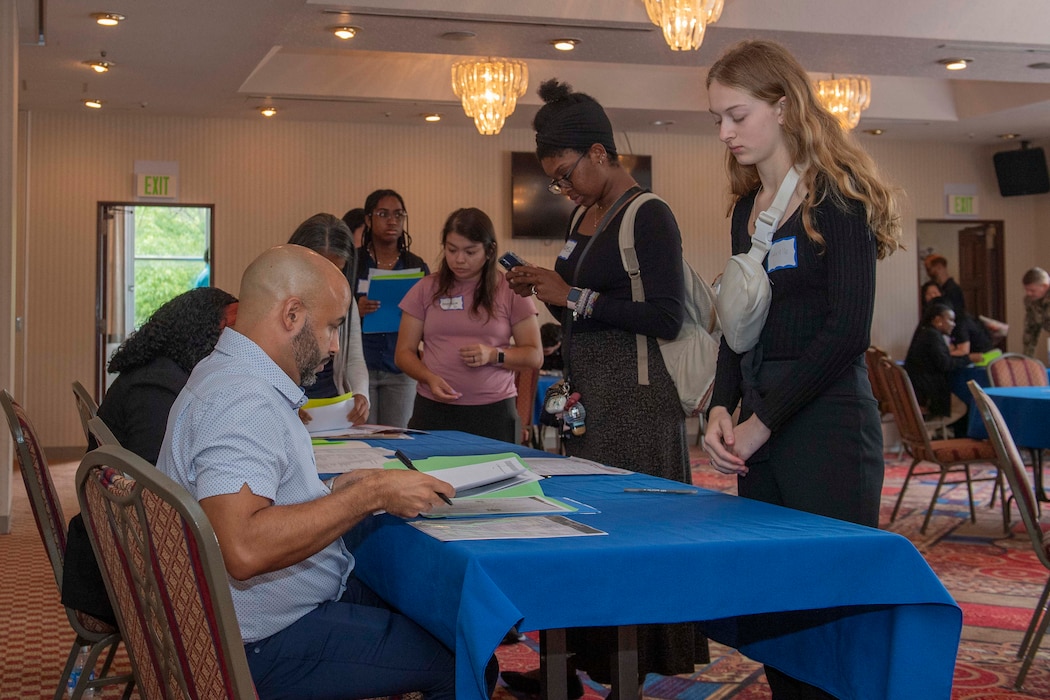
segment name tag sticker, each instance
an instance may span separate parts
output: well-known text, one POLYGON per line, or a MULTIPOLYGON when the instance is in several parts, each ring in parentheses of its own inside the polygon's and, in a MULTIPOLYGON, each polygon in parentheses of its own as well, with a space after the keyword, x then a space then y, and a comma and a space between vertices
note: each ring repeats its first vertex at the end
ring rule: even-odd
POLYGON ((566 260, 572 253, 577 245, 577 241, 569 239, 565 244, 558 256, 559 260, 560 259, 566 260))
POLYGON ((446 311, 451 310, 464 310, 464 304, 463 295, 454 297, 444 297, 439 299, 439 305, 441 309, 446 311))
POLYGON ((767 272, 770 272, 782 269, 798 267, 797 252, 797 242, 795 236, 790 237, 774 241, 769 251, 767 259, 767 272))

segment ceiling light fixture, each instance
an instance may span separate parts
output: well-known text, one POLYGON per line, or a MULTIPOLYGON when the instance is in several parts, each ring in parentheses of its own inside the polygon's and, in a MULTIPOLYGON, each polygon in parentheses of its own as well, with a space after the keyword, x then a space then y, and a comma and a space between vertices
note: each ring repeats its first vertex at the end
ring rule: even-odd
POLYGON ((86 107, 94 109, 100 109, 103 104, 102 100, 98 99, 86 99, 82 101, 86 107))
POLYGON ((973 62, 973 59, 965 58, 945 58, 936 62, 939 64, 945 66, 946 69, 954 71, 966 69, 969 63, 973 62))
POLYGON ((1005 140, 1012 140, 1020 138, 1020 134, 1016 133, 1005 133, 997 135, 997 138, 1005 140))
POLYGON ((348 40, 354 38, 361 28, 359 27, 348 25, 333 26, 330 29, 337 38, 344 40, 348 40))
POLYGON ((514 112, 518 98, 524 95, 528 86, 528 69, 525 62, 515 59, 490 57, 478 59, 469 59, 457 62, 452 67, 452 87, 456 96, 460 98, 466 115, 473 118, 477 129, 483 135, 499 134, 507 117, 514 112))
POLYGON ((127 18, 123 15, 118 13, 105 12, 103 13, 94 13, 91 15, 99 25, 106 26, 115 26, 127 18))
POLYGON ((442 115, 439 113, 424 113, 421 115, 425 121, 430 122, 437 122, 441 121, 442 115))
POLYGON ((88 61, 83 61, 84 65, 91 67, 96 73, 104 73, 117 64, 106 60, 106 52, 102 50, 100 60, 88 61))
POLYGON ((706 27, 719 19, 723 8, 724 0, 643 0, 650 20, 663 31, 665 40, 672 50, 678 51, 699 49, 703 40, 706 27))
POLYGON ((872 129, 868 129, 864 130, 864 133, 875 136, 880 136, 884 134, 884 130, 879 128, 874 128, 872 129))
POLYGON ((259 112, 265 117, 271 117, 277 114, 277 111, 275 107, 270 105, 259 107, 259 112))
POLYGON ((830 79, 816 81, 816 90, 818 98, 822 105, 835 116, 845 130, 850 130, 857 126, 862 111, 870 105, 871 90, 869 78, 862 76, 846 76, 838 79, 833 75, 830 79))
POLYGON ((560 51, 572 51, 581 41, 580 39, 572 38, 560 38, 558 39, 554 39, 549 42, 554 48, 560 51))

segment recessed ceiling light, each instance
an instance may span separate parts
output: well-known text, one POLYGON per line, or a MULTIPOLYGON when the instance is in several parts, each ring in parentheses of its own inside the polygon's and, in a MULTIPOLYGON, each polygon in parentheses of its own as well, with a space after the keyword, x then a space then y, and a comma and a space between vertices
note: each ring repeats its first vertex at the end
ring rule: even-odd
POLYGON ((572 38, 561 38, 548 41, 554 48, 560 51, 572 51, 581 41, 580 39, 572 38))
POLYGON ((965 69, 969 63, 973 62, 973 59, 965 58, 945 58, 936 62, 939 64, 944 65, 946 69, 955 71, 965 69))
POLYGON ((450 31, 442 34, 441 38, 451 41, 462 41, 472 39, 477 36, 475 32, 469 31, 450 31))
POLYGON ((1005 140, 1012 140, 1020 138, 1020 134, 1016 133, 1005 133, 997 135, 997 139, 998 138, 1005 140))
POLYGON ((103 13, 94 13, 91 15, 99 25, 106 26, 115 26, 127 18, 123 15, 118 13, 105 12, 103 13))
POLYGON ((422 116, 426 122, 438 122, 442 120, 442 115, 438 113, 424 113, 420 116, 422 116))
POLYGON ((83 63, 91 68, 98 73, 106 73, 111 67, 115 66, 115 63, 104 60, 96 60, 94 61, 84 61, 83 63))
POLYGON ((277 114, 276 108, 268 105, 259 108, 259 112, 265 117, 271 117, 277 114))
POLYGON ((330 29, 339 39, 346 40, 353 39, 362 28, 350 25, 341 25, 332 27, 330 29))
POLYGON ((675 124, 675 120, 655 120, 649 123, 653 126, 662 127, 670 126, 675 124))
POLYGON ((885 130, 878 128, 874 128, 872 129, 868 129, 864 130, 863 129, 864 133, 875 136, 879 136, 883 134, 885 130))
POLYGON ((100 109, 103 104, 102 100, 98 99, 86 99, 82 101, 86 107, 94 109, 100 109))

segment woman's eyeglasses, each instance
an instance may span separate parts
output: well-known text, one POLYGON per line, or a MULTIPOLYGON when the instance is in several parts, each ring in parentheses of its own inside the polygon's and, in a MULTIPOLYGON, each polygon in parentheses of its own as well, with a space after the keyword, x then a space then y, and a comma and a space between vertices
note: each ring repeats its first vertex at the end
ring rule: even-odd
POLYGON ((558 178, 553 179, 548 186, 547 190, 553 194, 563 194, 565 190, 572 186, 571 177, 575 169, 587 154, 585 151, 577 160, 565 175, 558 178))
POLYGON ((393 218, 396 222, 401 222, 407 219, 407 212, 403 210, 387 211, 389 210, 378 210, 372 213, 373 215, 383 219, 393 218))

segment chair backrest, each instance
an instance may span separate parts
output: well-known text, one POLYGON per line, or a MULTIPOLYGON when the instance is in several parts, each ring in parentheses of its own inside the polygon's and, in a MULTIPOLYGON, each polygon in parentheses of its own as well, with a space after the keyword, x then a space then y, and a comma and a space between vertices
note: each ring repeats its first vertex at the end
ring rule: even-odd
POLYGON ((89 437, 90 444, 90 438, 94 438, 95 443, 99 446, 105 445, 120 446, 119 441, 105 423, 102 418, 96 415, 88 421, 89 437))
POLYGON ((865 360, 869 379, 874 397, 878 403, 881 414, 891 413, 891 406, 880 364, 881 359, 891 359, 887 352, 875 346, 870 346, 865 352, 865 360))
POLYGON ((517 390, 516 407, 523 429, 533 425, 533 415, 539 372, 536 367, 515 371, 515 381, 517 390))
POLYGON ((33 514, 56 579, 56 583, 61 591, 67 530, 65 516, 51 477, 47 461, 33 427, 24 410, 7 391, 3 389, 0 393, 0 400, 16 449, 16 455, 33 514))
POLYGON ((987 369, 988 379, 991 386, 996 387, 1035 386, 1050 386, 1046 368, 1039 360, 1017 353, 1007 353, 997 358, 988 364, 987 369))
POLYGON ((1034 487, 1028 477, 1023 461, 999 409, 986 393, 971 379, 968 386, 988 432, 989 439, 996 451, 1000 470, 1006 477, 1017 504, 1022 521, 1037 553, 1044 565, 1050 568, 1050 542, 1044 534, 1039 522, 1039 505, 1036 500, 1034 487))
POLYGON ((892 412, 904 446, 913 457, 917 457, 921 454, 925 456, 932 454, 929 435, 910 380, 904 368, 885 358, 879 361, 885 388, 890 400, 892 412))
POLYGON ((98 404, 93 397, 79 381, 72 381, 72 388, 79 417, 85 434, 85 438, 90 439, 89 420, 97 415, 98 404))
POLYGON ((142 697, 152 698, 251 699, 255 694, 232 601, 225 567, 214 531, 196 500, 184 489, 135 454, 117 446, 103 446, 86 454, 76 475, 77 493, 86 524, 119 622, 142 697))

